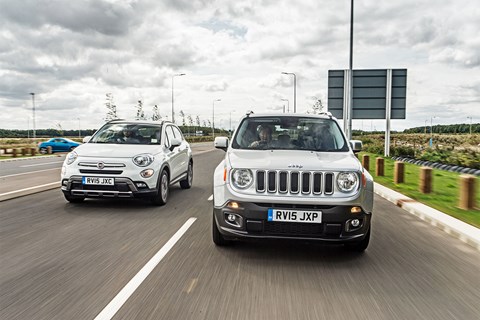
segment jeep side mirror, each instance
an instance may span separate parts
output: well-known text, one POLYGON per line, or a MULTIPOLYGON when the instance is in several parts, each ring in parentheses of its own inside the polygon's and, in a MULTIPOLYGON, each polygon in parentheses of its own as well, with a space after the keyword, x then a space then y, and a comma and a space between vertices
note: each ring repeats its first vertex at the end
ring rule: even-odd
POLYGON ((350 140, 350 144, 352 149, 354 153, 357 153, 361 151, 363 147, 363 145, 362 141, 358 140, 350 140))
POLYGON ((82 141, 84 143, 88 143, 92 136, 85 136, 82 141))
POLYGON ((214 147, 226 151, 228 148, 229 139, 226 137, 216 137, 214 143, 214 147))
POLYGON ((169 151, 173 151, 175 147, 176 147, 180 146, 181 142, 181 140, 175 137, 173 138, 172 139, 171 144, 169 149, 171 150, 169 151))

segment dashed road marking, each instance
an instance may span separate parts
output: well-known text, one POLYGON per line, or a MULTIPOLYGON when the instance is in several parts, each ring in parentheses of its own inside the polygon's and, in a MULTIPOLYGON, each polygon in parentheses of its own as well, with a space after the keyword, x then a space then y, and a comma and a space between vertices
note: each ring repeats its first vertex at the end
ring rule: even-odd
POLYGON ((95 318, 95 320, 110 320, 118 311, 128 299, 142 283, 153 270, 173 247, 176 243, 186 232, 197 219, 193 217, 188 219, 185 223, 170 239, 145 265, 127 284, 113 299, 95 318))

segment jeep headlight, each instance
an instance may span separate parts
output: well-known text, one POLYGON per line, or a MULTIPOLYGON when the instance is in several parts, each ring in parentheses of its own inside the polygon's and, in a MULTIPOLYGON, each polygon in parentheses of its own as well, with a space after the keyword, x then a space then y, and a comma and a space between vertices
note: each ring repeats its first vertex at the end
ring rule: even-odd
POLYGON ((253 182, 253 175, 251 170, 247 169, 234 169, 232 172, 232 182, 235 187, 241 189, 245 189, 249 187, 253 182))
POLYGON ((140 167, 145 167, 151 164, 154 160, 154 156, 151 154, 140 154, 135 156, 134 156, 132 160, 133 160, 134 164, 140 167))
POLYGON ((66 164, 69 165, 71 164, 77 159, 78 155, 75 151, 73 151, 69 153, 68 154, 66 157, 66 164))
POLYGON ((353 172, 342 172, 337 175, 337 185, 340 191, 345 192, 350 192, 354 190, 358 187, 358 182, 359 180, 357 174, 353 172))

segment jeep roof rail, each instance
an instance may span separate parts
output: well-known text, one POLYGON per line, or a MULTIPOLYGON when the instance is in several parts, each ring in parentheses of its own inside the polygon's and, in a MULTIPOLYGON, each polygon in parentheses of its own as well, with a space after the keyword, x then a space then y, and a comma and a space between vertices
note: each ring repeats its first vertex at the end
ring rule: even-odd
POLYGON ((252 114, 253 114, 255 113, 251 110, 249 110, 246 112, 246 116, 248 117, 252 114))
POLYGON ((325 115, 331 118, 333 117, 332 113, 327 111, 323 111, 318 114, 320 115, 325 115))

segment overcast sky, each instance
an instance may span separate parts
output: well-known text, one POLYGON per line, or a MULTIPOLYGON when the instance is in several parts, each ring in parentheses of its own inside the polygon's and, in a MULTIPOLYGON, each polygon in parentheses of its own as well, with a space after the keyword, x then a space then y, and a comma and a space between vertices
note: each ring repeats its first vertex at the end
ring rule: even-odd
MULTIPOLYGON (((215 103, 215 124, 228 129, 231 115, 233 127, 246 111, 265 112, 282 111, 286 98, 293 110, 293 77, 282 75, 283 71, 297 74, 297 112, 306 112, 318 98, 327 104, 327 78, 329 69, 347 69, 349 59, 350 0, 252 0, 230 1, 190 0, 131 1, 123 0, 0 0, 0 93, 1 129, 26 129, 32 126, 32 102, 30 93, 35 92, 36 128, 54 128, 60 126, 65 129, 97 128, 103 124, 107 111, 105 104, 106 93, 112 93, 120 118, 134 118, 138 99, 143 102, 146 115, 151 118, 153 105, 158 105, 162 117, 171 119, 172 74, 183 73, 187 75, 174 78, 176 121, 180 111, 200 120, 211 120, 213 100, 222 99, 215 103)), ((407 120, 392 120, 393 131, 422 125, 434 115, 433 124, 469 123, 472 116, 474 122, 480 122, 480 6, 477 0, 356 0, 355 5, 354 42, 354 69, 407 68, 407 120)), ((356 120, 353 128, 385 128, 384 121, 356 120)))

